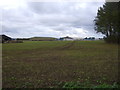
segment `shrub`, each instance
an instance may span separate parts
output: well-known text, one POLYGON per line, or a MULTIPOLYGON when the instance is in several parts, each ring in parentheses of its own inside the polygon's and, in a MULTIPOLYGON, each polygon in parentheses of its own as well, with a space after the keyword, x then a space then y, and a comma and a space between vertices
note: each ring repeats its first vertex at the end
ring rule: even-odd
POLYGON ((120 40, 119 36, 111 35, 113 36, 104 37, 104 40, 108 43, 115 43, 120 44, 120 40))

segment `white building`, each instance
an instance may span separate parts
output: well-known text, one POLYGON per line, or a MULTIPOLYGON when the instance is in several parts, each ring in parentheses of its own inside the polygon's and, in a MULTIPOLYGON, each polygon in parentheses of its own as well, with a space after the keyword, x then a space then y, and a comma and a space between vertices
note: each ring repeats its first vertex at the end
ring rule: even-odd
POLYGON ((64 37, 63 37, 58 40, 70 41, 73 41, 74 39, 68 36, 64 37))

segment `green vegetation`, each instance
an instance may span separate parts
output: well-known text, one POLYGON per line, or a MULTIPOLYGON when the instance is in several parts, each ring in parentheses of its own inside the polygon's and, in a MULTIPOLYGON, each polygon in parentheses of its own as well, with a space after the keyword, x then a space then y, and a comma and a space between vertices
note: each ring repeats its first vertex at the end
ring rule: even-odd
POLYGON ((62 82, 58 84, 58 87, 62 88, 60 87, 65 88, 92 88, 90 89, 99 88, 120 88, 120 85, 119 85, 115 83, 112 84, 114 85, 105 84, 107 83, 102 83, 98 85, 94 85, 92 84, 88 81, 82 83, 80 82, 68 82, 62 83, 62 82))
POLYGON ((86 87, 93 88, 115 88, 119 86, 118 83, 118 62, 119 64, 118 57, 118 45, 116 44, 108 44, 103 41, 26 41, 23 43, 7 43, 3 44, 3 57, 2 55, 3 61, 2 59, 3 67, 2 65, 3 73, 2 71, 3 79, 3 88, 54 88, 88 88, 86 87))
POLYGON ((32 37, 34 38, 29 38, 30 40, 35 41, 52 41, 56 40, 56 38, 48 37, 32 37))
POLYGON ((119 7, 119 2, 107 2, 102 6, 104 7, 100 7, 98 11, 97 15, 94 21, 95 21, 95 29, 97 32, 101 32, 102 34, 106 35, 105 40, 106 41, 110 43, 119 43, 120 45, 120 24, 119 26, 120 21, 119 16, 120 12, 119 7))

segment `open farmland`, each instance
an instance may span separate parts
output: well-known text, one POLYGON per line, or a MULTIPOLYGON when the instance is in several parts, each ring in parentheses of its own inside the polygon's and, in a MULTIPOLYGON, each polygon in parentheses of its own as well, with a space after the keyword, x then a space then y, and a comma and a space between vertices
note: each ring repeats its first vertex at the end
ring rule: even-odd
POLYGON ((102 84, 107 84, 112 85, 118 82, 118 46, 115 44, 108 44, 103 41, 27 41, 23 43, 9 43, 3 44, 3 52, 2 61, 3 65, 2 66, 3 84, 3 88, 16 88, 14 87, 21 88, 25 88, 25 87, 29 88, 33 88, 48 87, 46 88, 53 87, 61 87, 65 86, 65 83, 70 83, 68 82, 74 83, 75 82, 83 83, 87 82, 86 87, 88 86, 89 88, 89 84, 95 86, 102 84))

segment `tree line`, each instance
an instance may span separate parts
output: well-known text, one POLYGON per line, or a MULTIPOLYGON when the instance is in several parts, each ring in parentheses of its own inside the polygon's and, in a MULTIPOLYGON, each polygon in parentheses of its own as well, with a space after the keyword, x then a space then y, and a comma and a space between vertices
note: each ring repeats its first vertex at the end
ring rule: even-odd
POLYGON ((99 34, 99 32, 105 35, 104 39, 106 42, 113 43, 119 43, 120 45, 120 2, 106 2, 103 6, 98 9, 97 15, 94 20, 95 27, 94 28, 99 34))

